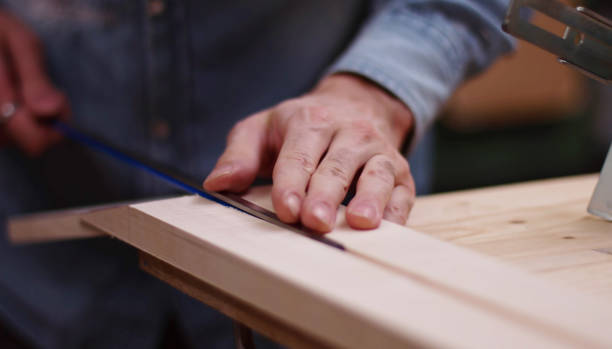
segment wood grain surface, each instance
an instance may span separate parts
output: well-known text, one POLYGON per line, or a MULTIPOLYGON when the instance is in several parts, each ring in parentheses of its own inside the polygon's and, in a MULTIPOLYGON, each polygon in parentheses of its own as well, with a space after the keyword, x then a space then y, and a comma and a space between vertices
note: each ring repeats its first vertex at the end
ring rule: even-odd
MULTIPOLYGON (((344 245, 348 252, 340 251, 201 198, 189 196, 93 211, 79 216, 89 227, 116 236, 150 255, 161 264, 149 271, 178 288, 227 313, 245 314, 249 308, 254 314, 246 323, 293 347, 311 347, 310 343, 338 347, 400 347, 413 346, 470 348, 487 347, 612 347, 612 333, 607 326, 612 320, 611 294, 612 280, 612 224, 586 214, 586 206, 597 179, 596 174, 436 195, 418 198, 408 228, 385 222, 375 231, 356 231, 348 229, 341 212, 335 230, 327 237, 344 245), (233 308, 211 296, 210 287, 239 306, 233 308), (273 323, 285 325, 275 332, 273 323), (174 275, 169 270, 181 271, 174 275)), ((267 188, 257 188, 248 194, 248 198, 264 206, 271 207, 267 188)), ((48 223, 59 222, 57 214, 48 223)))
MULTIPOLYGON (((357 231, 348 229, 340 213, 337 229, 327 236, 347 247, 348 252, 342 252, 197 197, 184 197, 141 204, 90 214, 85 218, 87 222, 188 273, 330 345, 342 347, 403 347, 409 345, 461 347, 465 348, 499 346, 500 340, 508 346, 605 347, 612 345, 612 335, 603 324, 612 322, 612 309, 610 303, 555 284, 543 282, 513 267, 501 264, 493 259, 447 243, 410 229, 386 222, 377 230, 357 231)), ((261 188, 249 194, 249 198, 265 206, 269 204, 268 188, 261 188)))
POLYGON ((598 179, 598 175, 585 175, 472 190, 429 196, 418 198, 408 225, 419 231, 509 263, 539 276, 579 290, 583 293, 596 295, 612 301, 612 223, 590 215, 585 211, 598 179))

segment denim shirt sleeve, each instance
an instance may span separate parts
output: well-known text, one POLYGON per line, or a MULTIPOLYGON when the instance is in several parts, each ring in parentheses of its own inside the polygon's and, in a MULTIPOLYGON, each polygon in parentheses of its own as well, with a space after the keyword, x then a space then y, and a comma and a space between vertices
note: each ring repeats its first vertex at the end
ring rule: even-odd
POLYGON ((351 45, 329 69, 328 73, 347 72, 358 74, 380 85, 398 98, 410 108, 415 118, 415 128, 408 147, 411 151, 433 121, 441 107, 459 84, 467 78, 483 70, 502 54, 512 50, 514 41, 500 29, 509 1, 505 0, 390 0, 378 2, 371 17, 351 45))

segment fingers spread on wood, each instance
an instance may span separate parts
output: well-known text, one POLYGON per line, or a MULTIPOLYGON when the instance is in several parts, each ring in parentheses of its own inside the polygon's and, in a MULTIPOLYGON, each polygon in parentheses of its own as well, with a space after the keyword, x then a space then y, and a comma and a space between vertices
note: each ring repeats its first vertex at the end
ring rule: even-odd
POLYGON ((311 178, 302 215, 302 222, 307 226, 313 229, 325 232, 334 228, 336 212, 340 204, 345 197, 350 186, 357 172, 372 155, 375 149, 359 143, 351 132, 341 133, 335 136, 328 151, 311 178))

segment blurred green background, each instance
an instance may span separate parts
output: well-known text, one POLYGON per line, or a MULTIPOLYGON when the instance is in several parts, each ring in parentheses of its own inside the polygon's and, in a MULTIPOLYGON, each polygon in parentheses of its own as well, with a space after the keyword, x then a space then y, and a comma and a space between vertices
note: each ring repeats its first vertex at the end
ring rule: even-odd
POLYGON ((472 132, 457 131, 441 123, 435 126, 436 151, 434 170, 433 192, 439 192, 470 188, 537 179, 596 172, 600 170, 604 159, 606 149, 593 136, 596 117, 591 108, 580 113, 568 116, 556 121, 545 122, 535 125, 515 126, 494 130, 484 130, 472 132))

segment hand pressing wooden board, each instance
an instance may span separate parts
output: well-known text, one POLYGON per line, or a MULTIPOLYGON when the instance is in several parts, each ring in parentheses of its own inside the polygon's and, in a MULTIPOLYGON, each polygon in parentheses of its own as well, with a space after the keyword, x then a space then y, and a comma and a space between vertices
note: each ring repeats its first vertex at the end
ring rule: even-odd
MULTIPOLYGON (((571 328, 588 336, 597 336, 606 341, 609 335, 600 324, 612 315, 609 311, 595 315, 596 310, 604 306, 609 310, 612 309, 606 300, 592 298, 569 289, 559 290, 559 285, 545 282, 512 267, 502 264, 491 258, 441 241, 435 238, 389 222, 384 221, 378 229, 367 231, 358 231, 350 229, 344 219, 342 207, 334 231, 326 236, 330 239, 343 245, 352 253, 410 277, 435 286, 468 301, 503 312, 521 321, 530 322, 534 325, 542 325, 551 331, 551 325, 567 328, 571 328), (568 299, 581 300, 568 303, 568 299)), ((262 187, 252 191, 246 198, 272 210, 268 188, 262 187)), ((565 197, 570 200, 575 199, 571 194, 580 195, 573 191, 571 182, 566 185, 565 197)), ((500 199, 511 196, 511 189, 505 190, 500 187, 497 191, 500 199)), ((539 185, 533 197, 547 192, 547 185, 539 185)), ((531 199, 532 207, 542 203, 544 199, 531 199)), ((590 180, 590 177, 578 177, 576 182, 590 180)), ((575 182, 576 187, 584 184, 575 182)))
MULTIPOLYGON (((612 318, 611 307, 575 293, 542 283, 516 270, 386 221, 378 230, 363 232, 349 231, 339 214, 338 229, 327 236, 347 246, 349 252, 340 251, 201 198, 184 197, 135 205, 88 215, 85 220, 89 223, 273 316, 334 346, 350 348, 363 347, 404 347, 411 345, 434 347, 478 348, 489 347, 606 347, 612 346, 612 336, 605 326, 612 318)), ((264 188, 249 195, 265 206, 269 196, 264 188)))

